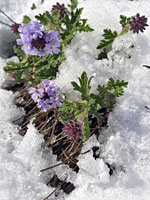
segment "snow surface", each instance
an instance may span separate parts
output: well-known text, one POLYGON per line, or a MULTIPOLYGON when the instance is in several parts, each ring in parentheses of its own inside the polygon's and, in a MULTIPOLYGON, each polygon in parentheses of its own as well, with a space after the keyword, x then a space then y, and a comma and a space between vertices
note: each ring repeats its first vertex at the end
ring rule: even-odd
MULTIPOLYGON (((150 200, 150 99, 150 70, 142 66, 145 65, 150 65, 150 28, 148 27, 144 33, 136 35, 130 33, 115 40, 112 49, 109 53, 109 60, 99 61, 95 59, 99 52, 96 48, 101 39, 104 28, 120 31, 119 19, 120 13, 129 16, 133 16, 138 12, 142 15, 147 16, 150 20, 150 0, 144 0, 131 1, 125 0, 79 0, 79 7, 84 7, 83 16, 88 19, 88 23, 95 29, 94 32, 78 34, 73 40, 71 44, 65 49, 66 61, 61 65, 59 73, 56 80, 57 85, 65 92, 67 92, 70 99, 76 99, 80 97, 76 94, 72 95, 73 90, 70 81, 76 81, 83 71, 87 72, 89 77, 93 75, 96 77, 92 80, 92 90, 95 91, 96 86, 107 82, 109 77, 116 79, 123 79, 129 82, 128 86, 123 96, 119 98, 117 104, 108 121, 109 128, 103 131, 99 138, 99 142, 93 137, 84 144, 83 152, 95 146, 100 146, 101 150, 101 159, 94 160, 92 156, 92 152, 80 156, 79 165, 81 169, 79 173, 75 174, 66 166, 60 166, 49 172, 40 173, 40 170, 57 163, 55 158, 48 149, 43 148, 43 138, 30 122, 27 134, 23 137, 18 134, 18 126, 11 122, 24 114, 23 110, 16 107, 14 100, 15 95, 10 91, 3 90, 4 85, 11 81, 2 69, 6 62, 7 56, 11 57, 13 54, 12 46, 14 43, 15 38, 8 29, 0 25, 0 90, 0 190, 0 200, 41 200, 54 190, 46 185, 48 179, 54 171, 63 179, 68 176, 67 181, 71 181, 75 184, 76 188, 70 195, 64 195, 60 191, 58 197, 52 196, 51 199, 79 200, 150 200), (114 176, 109 176, 109 170, 105 162, 112 164, 116 169, 114 176), (136 46, 133 48, 128 48, 132 45, 136 46)), ((52 0, 47 0, 41 5, 39 0, 29 1, 17 0, 1 0, 0 5, 1 9, 18 22, 22 22, 22 16, 26 14, 32 17, 42 11, 50 9, 58 1, 52 0), (36 4, 38 9, 31 11, 32 2, 36 4)), ((67 4, 70 0, 61 0, 60 2, 67 4)), ((4 19, 1 14, 0 19, 4 19)))

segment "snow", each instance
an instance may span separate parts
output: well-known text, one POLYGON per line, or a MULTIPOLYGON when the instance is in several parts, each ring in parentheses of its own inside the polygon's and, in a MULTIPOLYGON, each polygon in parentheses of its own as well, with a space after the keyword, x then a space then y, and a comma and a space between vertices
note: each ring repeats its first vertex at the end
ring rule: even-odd
MULTIPOLYGON (((67 181, 71 181, 75 184, 76 188, 70 195, 64 195, 60 192, 57 198, 59 200, 75 200, 79 199, 84 200, 146 200, 150 199, 150 114, 150 83, 149 78, 150 74, 150 70, 142 66, 150 64, 150 31, 149 26, 143 34, 134 35, 130 33, 116 39, 108 56, 109 60, 99 61, 95 59, 99 52, 96 48, 102 38, 103 28, 110 28, 119 32, 121 28, 119 24, 119 15, 122 14, 129 16, 135 15, 137 12, 150 18, 149 8, 150 4, 149 0, 139 0, 135 1, 121 0, 79 0, 79 7, 84 7, 83 17, 88 18, 88 22, 91 27, 95 29, 94 32, 78 34, 73 40, 71 44, 65 49, 65 54, 67 58, 60 67, 60 71, 56 80, 57 85, 65 92, 67 92, 70 99, 79 99, 80 97, 73 90, 70 81, 76 81, 83 71, 86 71, 89 77, 94 75, 92 82, 92 91, 94 92, 97 85, 106 83, 110 77, 117 79, 124 80, 129 82, 128 86, 123 96, 117 99, 117 105, 109 117, 108 124, 108 129, 104 129, 99 138, 99 142, 93 137, 86 142, 83 148, 83 152, 90 149, 94 146, 99 146, 101 150, 101 158, 96 160, 92 157, 92 151, 84 155, 80 155, 79 161, 79 165, 81 169, 77 175, 66 166, 60 166, 49 172, 41 174, 40 170, 57 163, 55 156, 53 156, 50 150, 43 148, 43 138, 31 123, 29 124, 27 134, 23 137, 18 134, 18 126, 13 124, 13 120, 21 117, 25 112, 21 109, 16 107, 14 99, 15 95, 10 91, 3 90, 5 84, 12 82, 1 68, 7 63, 7 58, 13 55, 12 45, 13 45, 15 38, 8 29, 0 25, 0 90, 0 194, 0 200, 23 200, 27 199, 38 200, 42 199, 52 192, 53 188, 46 186, 49 177, 55 172, 63 179, 68 174, 67 181), (115 171, 113 175, 109 177, 109 170, 105 162, 115 166, 115 171), (129 47, 134 44, 134 48, 129 47)), ((20 23, 24 14, 28 15, 32 17, 40 12, 50 9, 52 5, 57 2, 53 0, 49 1, 45 0, 43 5, 40 4, 40 0, 28 1, 18 0, 7 0, 5 1, 0 1, 0 7, 4 11, 16 21, 20 23), (32 12, 30 8, 34 2, 38 8, 32 12)), ((58 2, 68 4, 70 0, 62 0, 58 2)), ((52 196, 52 199, 57 197, 52 196)), ((15 57, 10 59, 16 59, 15 57)))

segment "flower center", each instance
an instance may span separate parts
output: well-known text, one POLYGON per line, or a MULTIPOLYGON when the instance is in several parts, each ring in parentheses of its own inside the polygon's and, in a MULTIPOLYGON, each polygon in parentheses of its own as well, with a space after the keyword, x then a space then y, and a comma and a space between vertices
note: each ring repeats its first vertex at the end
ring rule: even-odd
POLYGON ((36 40, 34 39, 32 40, 31 45, 33 47, 34 47, 38 50, 40 50, 44 49, 46 42, 44 38, 39 38, 39 36, 36 40))

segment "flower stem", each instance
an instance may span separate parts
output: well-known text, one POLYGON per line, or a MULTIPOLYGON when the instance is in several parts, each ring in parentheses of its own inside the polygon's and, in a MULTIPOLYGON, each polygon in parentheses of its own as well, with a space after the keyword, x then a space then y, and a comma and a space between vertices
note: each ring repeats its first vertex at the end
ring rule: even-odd
POLYGON ((118 35, 117 37, 121 36, 128 32, 130 26, 128 25, 126 25, 118 35))
POLYGON ((13 23, 15 23, 7 14, 6 16, 6 12, 5 14, 0 8, 0 12, 4 15, 13 23))
POLYGON ((11 27, 11 26, 1 21, 0 22, 0 23, 4 25, 9 27, 10 29, 11 27))

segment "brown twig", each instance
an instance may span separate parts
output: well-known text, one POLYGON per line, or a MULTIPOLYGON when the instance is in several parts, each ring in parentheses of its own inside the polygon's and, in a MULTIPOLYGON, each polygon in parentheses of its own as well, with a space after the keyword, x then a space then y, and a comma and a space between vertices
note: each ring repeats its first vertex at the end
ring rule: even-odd
POLYGON ((90 149, 82 153, 81 154, 81 155, 85 155, 85 154, 90 152, 92 150, 90 149))
POLYGON ((42 200, 48 200, 48 198, 52 195, 59 189, 60 189, 63 184, 67 179, 67 176, 60 185, 58 185, 56 189, 45 198, 42 200))
MULTIPOLYGON (((52 138, 54 134, 57 123, 58 121, 59 115, 58 113, 54 124, 53 127, 51 135, 48 141, 48 145, 51 145, 52 141, 52 138)), ((56 112, 55 115, 56 117, 56 112)))
MULTIPOLYGON (((50 169, 52 169, 56 167, 66 163, 68 160, 69 159, 66 159, 62 162, 47 168, 40 170, 40 172, 42 172, 46 171, 50 169)), ((74 158, 70 159, 72 160, 76 159, 74 158)))
POLYGON ((12 23, 17 23, 15 22, 4 12, 0 9, 0 12, 8 18, 12 23))

